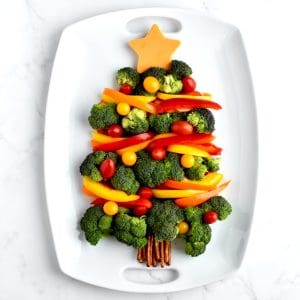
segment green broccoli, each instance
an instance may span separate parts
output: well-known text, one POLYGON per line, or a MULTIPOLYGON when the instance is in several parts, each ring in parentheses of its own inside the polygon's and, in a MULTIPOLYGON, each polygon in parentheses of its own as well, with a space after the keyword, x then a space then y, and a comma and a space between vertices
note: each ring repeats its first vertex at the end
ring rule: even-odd
POLYGON ((181 120, 185 121, 188 113, 186 112, 174 112, 170 114, 172 119, 172 121, 173 123, 177 121, 181 121, 181 120))
POLYGON ((202 219, 203 211, 199 206, 195 206, 193 207, 189 206, 184 209, 185 219, 189 222, 200 222, 202 219))
POLYGON ((213 172, 215 172, 219 170, 219 164, 221 160, 221 158, 205 158, 204 157, 203 162, 206 166, 208 171, 213 172))
POLYGON ((203 211, 205 212, 210 211, 214 211, 217 213, 219 221, 220 220, 224 220, 230 215, 232 211, 232 207, 231 205, 224 197, 220 196, 216 196, 211 198, 210 199, 210 200, 204 203, 200 206, 203 211))
POLYGON ((206 249, 206 245, 203 241, 200 241, 196 242, 186 242, 185 247, 185 252, 186 254, 191 256, 194 257, 198 256, 204 253, 206 249))
POLYGON ((119 115, 116 111, 116 104, 112 103, 105 104, 103 103, 99 103, 101 104, 96 104, 92 107, 90 115, 88 119, 90 126, 94 129, 105 129, 109 127, 110 125, 119 123, 120 116, 119 115))
POLYGON ((152 67, 148 69, 141 74, 142 79, 147 78, 145 77, 151 76, 155 77, 161 83, 163 83, 163 78, 167 73, 166 69, 158 67, 152 67))
POLYGON ((175 239, 178 233, 178 229, 177 224, 184 219, 183 210, 178 207, 172 200, 162 200, 164 201, 155 200, 153 207, 149 211, 147 218, 147 224, 152 231, 154 235, 156 240, 171 240, 175 239))
POLYGON ((173 121, 169 112, 164 114, 151 114, 149 118, 149 123, 151 128, 157 133, 166 133, 170 132, 170 127, 173 121))
POLYGON ((207 169, 206 165, 203 164, 203 160, 201 157, 197 156, 195 156, 195 162, 192 168, 185 169, 185 175, 191 180, 200 180, 204 177, 208 170, 207 169))
POLYGON ((92 245, 96 245, 101 238, 105 235, 110 233, 112 221, 112 217, 110 216, 105 215, 102 209, 102 207, 98 206, 95 206, 88 208, 85 213, 80 222, 80 227, 83 232, 84 230, 86 240, 92 245))
POLYGON ((188 114, 187 119, 188 122, 195 127, 198 133, 210 133, 214 131, 215 120, 213 115, 210 110, 203 108, 192 111, 188 114))
POLYGON ((169 172, 168 178, 170 179, 177 180, 179 181, 184 179, 184 174, 185 176, 184 170, 181 165, 180 162, 180 155, 179 155, 175 153, 169 153, 165 159, 166 164, 169 164, 169 167, 168 167, 170 171, 169 172))
POLYGON ((113 229, 113 234, 119 241, 124 243, 135 248, 140 248, 146 245, 147 243, 146 233, 147 229, 147 225, 144 218, 140 218, 131 216, 125 213, 120 213, 114 218, 113 229))
POLYGON ((149 125, 146 112, 137 108, 133 108, 122 120, 122 126, 126 132, 132 135, 141 134, 139 133, 147 132, 149 127, 149 125))
POLYGON ((120 86, 124 84, 128 84, 133 88, 135 88, 139 81, 140 76, 138 72, 134 69, 130 67, 126 67, 119 70, 118 71, 116 75, 116 80, 118 85, 120 86))
POLYGON ((171 74, 170 74, 163 77, 163 80, 160 86, 160 91, 166 93, 171 94, 175 94, 180 93, 183 87, 182 81, 180 79, 176 79, 176 77, 171 74))
POLYGON ((180 79, 186 76, 190 76, 192 74, 192 70, 191 67, 184 62, 177 60, 172 60, 171 65, 170 73, 174 75, 177 79, 180 79))
POLYGON ((129 194, 135 194, 138 190, 140 186, 139 182, 136 180, 135 175, 132 169, 128 167, 126 167, 122 165, 123 166, 118 167, 114 175, 111 180, 111 183, 114 188, 120 190, 124 191, 129 194))

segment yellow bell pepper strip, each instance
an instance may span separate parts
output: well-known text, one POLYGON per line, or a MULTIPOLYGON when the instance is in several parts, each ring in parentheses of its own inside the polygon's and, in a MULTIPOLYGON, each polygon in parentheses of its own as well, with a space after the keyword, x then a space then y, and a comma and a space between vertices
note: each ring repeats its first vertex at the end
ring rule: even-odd
POLYGON ((180 154, 187 154, 197 156, 206 157, 206 158, 210 157, 210 154, 208 152, 198 148, 194 146, 183 145, 179 144, 174 144, 169 146, 168 145, 167 150, 168 152, 172 152, 180 154))
POLYGON ((186 189, 203 190, 211 190, 215 188, 222 180, 223 178, 223 174, 212 172, 213 173, 209 173, 201 180, 197 181, 186 179, 186 178, 181 181, 172 180, 170 179, 163 183, 162 186, 171 189, 177 189, 182 190, 186 189))
POLYGON ((96 182, 92 180, 87 176, 83 176, 83 188, 96 196, 104 199, 113 201, 118 202, 126 202, 133 201, 139 199, 139 196, 134 194, 130 195, 127 194, 123 191, 113 189, 104 184, 100 182, 96 182))
POLYGON ((185 99, 202 100, 210 100, 212 99, 211 95, 200 95, 182 94, 169 94, 158 92, 156 96, 161 100, 178 99, 176 98, 185 99))
POLYGON ((96 131, 92 131, 91 136, 92 134, 92 140, 101 144, 109 143, 123 140, 126 138, 118 137, 120 138, 113 137, 100 133, 96 131))
POLYGON ((175 202, 179 207, 184 208, 190 206, 196 206, 201 204, 207 201, 212 197, 216 196, 228 186, 231 181, 228 181, 217 187, 213 190, 203 193, 203 192, 192 196, 180 198, 176 199, 175 202))
MULTIPOLYGON (((149 103, 155 100, 156 98, 155 96, 151 96, 133 95, 126 95, 127 96, 134 100, 135 99, 146 104, 147 103, 149 103)), ((111 103, 115 102, 114 99, 106 94, 103 94, 101 97, 102 100, 107 103, 111 103)), ((122 94, 125 95, 125 94, 123 92, 122 94)))
MULTIPOLYGON (((153 114, 157 112, 156 111, 155 106, 150 103, 147 103, 144 98, 148 96, 137 96, 127 95, 117 91, 109 88, 105 88, 103 94, 103 95, 107 96, 113 100, 113 102, 118 103, 124 102, 129 104, 129 105, 140 109, 153 114)), ((153 97, 154 101, 155 97, 153 97)))
MULTIPOLYGON (((187 197, 192 196, 198 194, 202 192, 198 190, 186 190, 162 189, 152 189, 153 196, 157 198, 170 198, 187 197)), ((202 193, 205 193, 203 190, 202 193)))

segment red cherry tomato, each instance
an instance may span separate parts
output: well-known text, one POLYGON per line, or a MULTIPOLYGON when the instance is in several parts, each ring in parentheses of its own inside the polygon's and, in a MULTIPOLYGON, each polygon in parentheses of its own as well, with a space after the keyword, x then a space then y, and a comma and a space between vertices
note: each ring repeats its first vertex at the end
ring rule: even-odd
POLYGON ((154 160, 161 160, 165 158, 166 156, 166 150, 162 147, 157 147, 152 150, 151 155, 154 160))
POLYGON ((209 224, 216 222, 218 218, 218 214, 214 211, 209 211, 205 213, 204 212, 203 219, 204 223, 209 224))
POLYGON ((152 194, 152 189, 148 187, 141 187, 138 192, 138 195, 142 198, 150 199, 151 198, 153 193, 152 194))
POLYGON ((116 124, 112 124, 114 125, 109 126, 108 131, 107 131, 109 136, 114 137, 121 137, 123 134, 123 129, 120 125, 116 124))
POLYGON ((120 92, 128 95, 132 94, 132 90, 133 90, 131 85, 127 84, 124 84, 120 86, 119 90, 120 92))
POLYGON ((103 178, 108 179, 112 177, 113 177, 114 173, 115 173, 116 167, 114 160, 107 158, 101 163, 100 168, 100 172, 103 178))
POLYGON ((147 211, 148 211, 147 207, 143 206, 136 206, 133 210, 133 214, 136 216, 140 217, 141 216, 146 215, 147 211))
POLYGON ((188 93, 193 92, 196 88, 196 81, 191 77, 187 76, 182 78, 183 87, 183 91, 184 93, 188 93))
POLYGON ((180 135, 185 135, 192 134, 193 132, 193 126, 189 123, 186 121, 178 121, 174 123, 173 123, 171 127, 172 132, 177 134, 180 135))

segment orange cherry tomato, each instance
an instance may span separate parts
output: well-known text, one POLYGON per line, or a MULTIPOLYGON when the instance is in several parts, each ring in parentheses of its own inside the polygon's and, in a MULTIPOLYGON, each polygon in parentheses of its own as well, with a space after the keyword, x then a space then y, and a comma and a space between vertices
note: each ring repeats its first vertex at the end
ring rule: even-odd
POLYGON ((158 91, 160 87, 160 83, 159 82, 155 77, 151 76, 148 76, 144 79, 143 84, 143 85, 146 91, 152 94, 154 94, 158 91))
POLYGON ((128 103, 122 102, 120 103, 118 103, 117 106, 117 112, 119 115, 126 116, 130 111, 130 105, 128 103))
POLYGON ((194 163, 195 163, 195 159, 193 155, 187 154, 185 154, 181 156, 181 165, 185 168, 189 168, 193 167, 194 163))
POLYGON ((137 157, 136 153, 132 151, 125 151, 122 155, 122 162, 127 166, 132 166, 136 163, 137 157))
POLYGON ((118 204, 116 202, 112 201, 107 201, 103 206, 103 210, 106 215, 112 216, 118 213, 118 204))
POLYGON ((184 234, 188 232, 189 230, 189 224, 187 222, 183 221, 178 224, 177 225, 179 232, 179 234, 184 234))

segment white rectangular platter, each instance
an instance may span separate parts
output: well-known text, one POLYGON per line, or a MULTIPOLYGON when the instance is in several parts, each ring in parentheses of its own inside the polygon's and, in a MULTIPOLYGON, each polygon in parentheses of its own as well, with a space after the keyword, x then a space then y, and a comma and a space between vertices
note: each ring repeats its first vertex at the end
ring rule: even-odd
POLYGON ((123 291, 152 293, 178 291, 199 286, 223 278, 239 268, 246 248, 253 213, 256 185, 258 152, 255 102, 247 59, 241 36, 237 28, 195 11, 178 9, 158 8, 146 8, 121 11, 100 15, 74 24, 65 29, 60 40, 53 69, 48 98, 45 129, 44 159, 46 192, 49 215, 58 262, 62 271, 73 278, 98 286, 123 291), (181 241, 173 243, 172 266, 164 269, 148 269, 136 261, 136 251, 110 238, 102 239, 97 246, 90 246, 82 237, 78 224, 83 213, 89 205, 89 201, 81 192, 81 177, 79 173, 80 164, 90 150, 90 129, 87 120, 91 106, 97 102, 103 88, 114 86, 114 74, 120 67, 136 65, 135 55, 127 46, 127 41, 145 35, 152 23, 157 23, 167 37, 181 40, 181 45, 173 57, 185 61, 192 66, 199 90, 211 92, 215 101, 220 103, 223 109, 214 113, 216 120, 216 144, 223 148, 221 170, 227 179, 232 179, 232 184, 224 194, 233 205, 233 214, 225 221, 212 225, 212 239, 203 255, 193 258, 185 255, 181 241))

